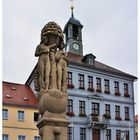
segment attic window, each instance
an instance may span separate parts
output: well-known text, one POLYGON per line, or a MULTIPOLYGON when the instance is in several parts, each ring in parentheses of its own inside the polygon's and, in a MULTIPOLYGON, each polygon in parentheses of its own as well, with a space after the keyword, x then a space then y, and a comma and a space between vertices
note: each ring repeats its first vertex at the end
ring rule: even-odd
POLYGON ((6 98, 12 98, 11 95, 7 94, 6 93, 6 98))
POLYGON ((16 90, 16 87, 12 86, 11 88, 12 90, 16 90))
POLYGON ((29 101, 29 98, 26 97, 22 98, 26 101, 29 101))
POLYGON ((88 64, 93 65, 94 65, 94 59, 92 58, 88 58, 88 64))

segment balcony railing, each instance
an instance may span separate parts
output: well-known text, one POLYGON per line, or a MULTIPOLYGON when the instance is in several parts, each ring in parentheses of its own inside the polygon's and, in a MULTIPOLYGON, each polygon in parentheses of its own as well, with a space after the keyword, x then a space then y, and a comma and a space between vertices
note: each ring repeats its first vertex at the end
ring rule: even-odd
MULTIPOLYGON (((98 114, 94 115, 96 114, 92 114, 88 116, 88 125, 89 127, 98 128, 106 128, 109 124, 110 123, 109 119, 108 119, 101 115, 96 115, 98 114)), ((111 117, 110 116, 110 118, 111 118, 111 117)))

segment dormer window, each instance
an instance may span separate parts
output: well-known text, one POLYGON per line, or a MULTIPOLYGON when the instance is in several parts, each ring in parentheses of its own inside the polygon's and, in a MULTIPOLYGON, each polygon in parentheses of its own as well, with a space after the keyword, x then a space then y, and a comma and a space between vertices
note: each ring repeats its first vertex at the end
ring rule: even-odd
POLYGON ((96 57, 91 53, 86 55, 85 55, 82 60, 83 62, 93 66, 95 65, 95 59, 96 57))
POLYGON ((88 58, 88 64, 90 65, 94 65, 94 59, 92 58, 88 58))

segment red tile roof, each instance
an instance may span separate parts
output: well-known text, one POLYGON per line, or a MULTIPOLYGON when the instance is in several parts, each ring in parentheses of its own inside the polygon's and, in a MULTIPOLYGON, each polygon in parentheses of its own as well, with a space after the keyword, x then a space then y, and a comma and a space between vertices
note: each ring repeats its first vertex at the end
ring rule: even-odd
POLYGON ((85 56, 79 55, 72 53, 68 52, 67 54, 69 61, 69 63, 75 64, 78 65, 78 64, 84 67, 86 67, 99 70, 114 74, 126 76, 134 79, 134 80, 138 78, 134 76, 124 72, 117 69, 104 64, 95 60, 95 64, 94 67, 89 65, 89 64, 83 62, 82 59, 84 59, 85 56))
POLYGON ((37 108, 37 99, 33 92, 30 88, 25 85, 13 83, 5 82, 3 82, 3 104, 10 105, 17 105, 22 106, 33 107, 37 108))

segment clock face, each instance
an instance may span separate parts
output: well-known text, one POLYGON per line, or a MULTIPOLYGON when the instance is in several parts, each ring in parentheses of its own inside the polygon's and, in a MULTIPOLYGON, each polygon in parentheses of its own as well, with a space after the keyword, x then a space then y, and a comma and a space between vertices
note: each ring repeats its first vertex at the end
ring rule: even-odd
POLYGON ((78 51, 80 47, 79 46, 77 43, 74 43, 73 46, 74 49, 78 51))

